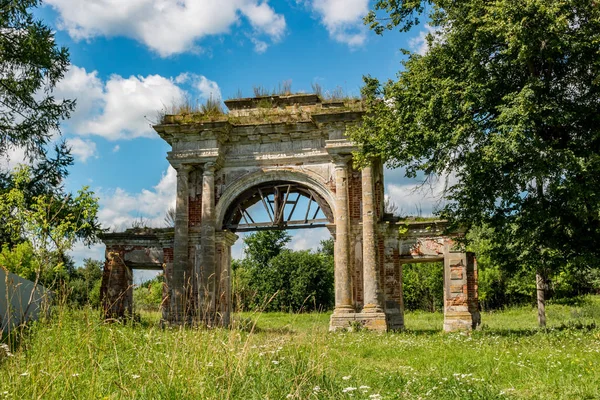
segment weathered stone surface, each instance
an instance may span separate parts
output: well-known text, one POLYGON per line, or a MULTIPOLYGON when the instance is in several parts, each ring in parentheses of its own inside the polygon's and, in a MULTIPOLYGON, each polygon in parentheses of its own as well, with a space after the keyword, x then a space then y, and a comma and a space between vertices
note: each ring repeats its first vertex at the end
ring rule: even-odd
POLYGON ((133 250, 125 253, 124 258, 125 263, 132 268, 139 268, 141 269, 155 267, 162 268, 163 260, 163 251, 161 248, 145 247, 147 248, 133 250))
MULTIPOLYGON (((460 329, 478 323, 476 265, 469 255, 451 253, 452 237, 442 235, 446 224, 442 221, 402 221, 384 213, 383 165, 378 159, 361 172, 353 166, 352 153, 358 149, 346 136, 347 127, 361 123, 363 112, 360 101, 324 102, 316 95, 291 95, 225 101, 231 110, 230 114, 211 120, 189 115, 167 116, 164 124, 153 127, 172 147, 167 159, 178 172, 175 228, 168 233, 156 231, 105 235, 107 261, 103 281, 103 302, 107 316, 124 315, 131 311, 131 268, 160 264, 165 274, 163 320, 173 324, 200 323, 212 326, 229 325, 231 308, 231 247, 235 241, 238 222, 226 223, 227 218, 233 219, 236 208, 252 200, 257 190, 268 185, 291 185, 309 195, 319 206, 335 239, 335 308, 330 321, 330 330, 362 327, 381 331, 402 329, 404 325, 402 290, 402 263, 445 261, 445 330, 460 329)), ((273 223, 282 221, 279 214, 273 223)))

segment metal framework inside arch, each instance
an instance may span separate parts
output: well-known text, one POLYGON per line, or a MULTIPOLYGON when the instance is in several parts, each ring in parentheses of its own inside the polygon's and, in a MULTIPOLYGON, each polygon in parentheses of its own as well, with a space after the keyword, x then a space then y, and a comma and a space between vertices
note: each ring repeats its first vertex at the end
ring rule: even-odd
POLYGON ((299 183, 283 181, 277 181, 255 186, 242 193, 229 207, 224 220, 223 229, 233 232, 241 232, 263 230, 282 230, 324 227, 333 222, 333 213, 326 201, 315 191, 299 183))

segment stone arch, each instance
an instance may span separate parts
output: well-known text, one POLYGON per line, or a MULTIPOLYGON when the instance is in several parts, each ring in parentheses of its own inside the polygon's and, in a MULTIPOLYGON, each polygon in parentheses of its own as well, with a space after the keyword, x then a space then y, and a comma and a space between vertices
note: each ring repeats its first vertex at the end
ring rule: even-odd
POLYGON ((334 216, 335 214, 335 195, 328 186, 317 177, 305 171, 281 170, 273 170, 267 171, 262 170, 246 175, 227 187, 217 203, 215 207, 216 226, 219 230, 223 225, 227 210, 234 201, 247 190, 259 185, 271 182, 284 181, 300 184, 316 192, 327 204, 334 216))

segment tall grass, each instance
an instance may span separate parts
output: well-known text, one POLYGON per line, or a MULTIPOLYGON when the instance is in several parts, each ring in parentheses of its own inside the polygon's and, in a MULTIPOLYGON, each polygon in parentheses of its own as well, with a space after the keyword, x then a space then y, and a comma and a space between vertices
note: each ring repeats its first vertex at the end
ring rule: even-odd
POLYGON ((378 398, 497 399, 512 398, 565 399, 600 398, 600 331, 593 325, 600 317, 600 298, 596 297, 580 307, 549 305, 548 310, 551 327, 546 330, 535 329, 535 311, 527 307, 483 315, 484 329, 470 334, 445 334, 440 331, 443 318, 442 314, 406 313, 406 332, 382 334, 368 332, 328 333, 328 314, 244 313, 235 317, 233 329, 192 329, 160 326, 157 314, 143 314, 141 322, 103 324, 98 312, 89 308, 77 311, 64 307, 57 308, 50 319, 30 325, 18 346, 11 349, 12 356, 0 355, 0 398, 47 398, 286 399, 374 399, 378 398))
POLYGON ((222 106, 221 98, 212 97, 202 100, 204 101, 195 100, 190 97, 186 97, 182 100, 177 102, 175 101, 169 106, 165 106, 162 110, 158 110, 156 118, 157 122, 152 123, 166 123, 165 117, 169 115, 192 116, 207 119, 218 118, 226 114, 222 106))

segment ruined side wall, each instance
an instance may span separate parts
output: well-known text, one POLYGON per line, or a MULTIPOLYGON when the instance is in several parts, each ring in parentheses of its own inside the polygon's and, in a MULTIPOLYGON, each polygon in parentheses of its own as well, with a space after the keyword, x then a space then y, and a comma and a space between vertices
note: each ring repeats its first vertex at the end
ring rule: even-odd
POLYGON ((169 307, 169 278, 172 273, 173 258, 172 233, 167 230, 149 231, 138 231, 132 230, 121 233, 104 234, 101 238, 106 245, 105 260, 101 286, 101 300, 104 312, 105 318, 123 318, 131 315, 133 311, 133 269, 163 270, 166 282, 163 288, 163 307, 169 307))

